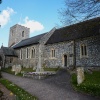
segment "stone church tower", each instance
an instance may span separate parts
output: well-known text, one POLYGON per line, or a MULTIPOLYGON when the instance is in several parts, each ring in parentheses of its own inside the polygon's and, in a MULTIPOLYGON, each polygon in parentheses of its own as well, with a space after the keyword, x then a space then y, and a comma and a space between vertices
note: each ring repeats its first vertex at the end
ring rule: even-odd
POLYGON ((22 40, 25 39, 29 38, 30 29, 26 27, 16 24, 17 25, 15 25, 11 27, 10 26, 9 38, 8 47, 10 47, 14 45, 15 44, 16 44, 22 40))

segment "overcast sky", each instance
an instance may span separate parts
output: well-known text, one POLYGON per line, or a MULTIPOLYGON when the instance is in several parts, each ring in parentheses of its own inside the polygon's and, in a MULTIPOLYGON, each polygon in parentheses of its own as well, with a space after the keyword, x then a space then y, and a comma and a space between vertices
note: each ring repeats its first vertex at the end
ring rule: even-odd
POLYGON ((62 8, 64 5, 64 0, 2 0, 2 4, 0 6, 0 11, 1 9, 0 16, 0 26, 1 24, 0 33, 0 47, 2 44, 2 42, 4 46, 8 46, 9 31, 10 27, 11 27, 16 24, 24 25, 25 26, 30 28, 30 37, 43 33, 49 31, 58 24, 60 25, 61 24, 60 22, 60 18, 59 20, 60 14, 59 16, 58 10, 62 8))

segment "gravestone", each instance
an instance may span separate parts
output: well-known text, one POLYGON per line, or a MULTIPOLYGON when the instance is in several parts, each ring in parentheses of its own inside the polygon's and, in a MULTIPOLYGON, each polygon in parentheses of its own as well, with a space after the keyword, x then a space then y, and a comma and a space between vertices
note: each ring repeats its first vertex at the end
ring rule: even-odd
POLYGON ((16 65, 15 71, 15 75, 21 72, 21 65, 16 65))
POLYGON ((82 67, 78 67, 77 70, 77 82, 79 86, 84 80, 85 79, 84 74, 84 68, 82 67))
POLYGON ((14 65, 13 64, 11 71, 15 71, 16 70, 16 66, 14 65))

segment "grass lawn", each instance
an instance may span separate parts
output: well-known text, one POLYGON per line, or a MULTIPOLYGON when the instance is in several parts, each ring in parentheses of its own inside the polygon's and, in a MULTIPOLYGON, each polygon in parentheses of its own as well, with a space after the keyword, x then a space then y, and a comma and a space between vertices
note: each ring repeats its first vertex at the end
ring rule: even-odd
POLYGON ((35 96, 33 96, 21 88, 16 85, 5 79, 1 78, 0 81, 0 83, 4 85, 4 86, 13 93, 10 93, 16 95, 16 99, 17 98, 16 100, 38 100, 35 96))
MULTIPOLYGON (((34 72, 37 71, 32 69, 34 68, 22 68, 21 72, 34 72)), ((15 75, 15 74, 16 73, 11 71, 11 67, 7 68, 3 68, 2 71, 15 75)), ((57 71, 61 68, 43 68, 45 72, 46 71, 57 71)), ((17 74, 17 76, 24 76, 22 75, 24 74, 21 73, 17 74)))
POLYGON ((72 74, 72 80, 71 81, 74 88, 78 91, 83 91, 83 92, 91 94, 95 96, 100 96, 100 71, 93 71, 93 73, 92 74, 86 73, 85 74, 85 80, 82 84, 78 85, 77 84, 77 78, 76 74, 72 74))
MULTIPOLYGON (((10 67, 8 68, 3 68, 2 71, 5 72, 15 75, 15 72, 11 71, 12 68, 10 67)), ((27 72, 33 72, 36 71, 32 69, 34 68, 22 68, 22 70, 20 71, 27 72)), ((16 75, 18 76, 22 76, 24 75, 20 73, 18 74, 16 75)))
POLYGON ((57 67, 59 68, 44 68, 44 71, 57 71, 61 68, 57 67))
POLYGON ((22 71, 30 72, 34 72, 35 70, 32 69, 34 68, 22 68, 22 71))
POLYGON ((2 68, 1 72, 2 71, 12 74, 16 74, 15 73, 11 71, 11 67, 7 68, 2 68))

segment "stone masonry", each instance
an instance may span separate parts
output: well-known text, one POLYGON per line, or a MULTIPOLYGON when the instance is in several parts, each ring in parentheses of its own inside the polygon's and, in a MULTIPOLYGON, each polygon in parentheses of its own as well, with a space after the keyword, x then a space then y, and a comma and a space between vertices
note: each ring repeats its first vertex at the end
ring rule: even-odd
POLYGON ((14 24, 14 26, 10 28, 9 36, 9 40, 8 47, 9 47, 19 42, 24 39, 29 38, 30 29, 26 27, 16 24, 15 26, 14 24), (23 32, 23 36, 22 34, 23 32))
POLYGON ((74 52, 73 49, 73 41, 69 42, 65 42, 59 43, 48 45, 45 46, 45 52, 44 50, 45 54, 45 58, 44 56, 45 59, 44 64, 48 67, 59 67, 57 66, 61 67, 59 66, 64 67, 64 55, 68 56, 67 57, 67 66, 65 67, 73 66, 73 62, 74 64, 73 59, 74 52), (51 50, 54 49, 55 51, 55 56, 53 59, 51 56, 51 50))
POLYGON ((76 43, 76 66, 90 67, 94 67, 98 66, 96 67, 100 66, 100 36, 95 36, 97 37, 93 37, 81 40, 77 40, 76 43), (87 46, 87 57, 80 57, 80 45, 82 44, 86 44, 87 46))
POLYGON ((24 47, 20 49, 16 49, 17 54, 19 59, 18 58, 18 63, 24 67, 25 67, 29 68, 27 67, 33 68, 31 67, 36 67, 39 59, 39 45, 31 45, 33 46, 24 47), (35 57, 32 58, 31 55, 32 50, 34 47, 35 51, 35 57), (26 58, 26 50, 28 47, 28 58, 26 58), (20 57, 20 50, 22 50, 22 60, 20 57))
MULTIPOLYGON (((36 37, 29 38, 29 28, 22 26, 17 24, 10 28, 9 41, 8 46, 13 48, 14 50, 17 54, 18 58, 7 55, 8 56, 5 60, 6 55, 4 58, 1 52, 1 57, 0 59, 6 62, 10 62, 10 64, 19 64, 24 67, 40 68, 43 67, 64 67, 62 68, 71 67, 93 67, 100 66, 100 31, 99 24, 98 22, 100 18, 99 18, 88 21, 79 23, 77 23, 77 24, 61 28, 58 29, 54 28, 48 32, 45 33, 40 35, 34 36, 36 37), (34 56, 33 58, 32 55, 32 54, 35 53, 34 56), (33 48, 35 50, 33 53, 33 48), (84 51, 84 55, 83 53, 84 51)), ((6 63, 6 64, 10 65, 7 63, 6 63)))

